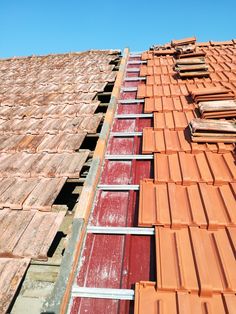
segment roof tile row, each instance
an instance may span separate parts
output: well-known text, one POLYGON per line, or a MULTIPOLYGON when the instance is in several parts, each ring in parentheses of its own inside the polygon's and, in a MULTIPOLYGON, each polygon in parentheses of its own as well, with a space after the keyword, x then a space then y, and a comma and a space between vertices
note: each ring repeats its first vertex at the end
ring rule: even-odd
POLYGON ((184 96, 188 96, 192 89, 194 89, 204 87, 208 88, 215 87, 226 87, 234 91, 236 90, 236 82, 225 82, 221 81, 221 83, 217 82, 211 83, 194 83, 184 82, 181 84, 150 85, 146 85, 142 84, 138 86, 137 97, 138 98, 147 98, 151 97, 154 98, 162 96, 170 97, 184 96))
POLYGON ((163 154, 154 154, 154 173, 155 183, 163 183, 174 182, 178 184, 189 185, 198 182, 204 182, 210 184, 219 185, 230 182, 236 182, 236 174, 235 159, 233 153, 217 154, 210 152, 204 152, 196 154, 188 154, 184 152, 177 152, 179 153, 169 155, 163 154))
POLYGON ((182 130, 186 128, 191 120, 195 118, 196 118, 197 114, 193 111, 182 112, 176 111, 173 111, 169 112, 154 112, 154 130, 170 129, 171 130, 182 130))
POLYGON ((50 211, 55 200, 60 191, 65 183, 67 179, 66 177, 56 178, 28 178, 26 179, 13 177, 0 178, 0 208, 23 209, 25 210, 36 209, 44 211, 50 211))
POLYGON ((236 226, 235 198, 236 196, 236 185, 235 183, 218 186, 209 185, 205 183, 196 183, 189 186, 184 186, 173 183, 163 184, 157 183, 155 184, 152 179, 147 179, 140 182, 139 220, 138 221, 139 226, 147 226, 158 225, 168 227, 173 227, 196 226, 203 228, 217 228, 227 226, 236 226))
POLYGON ((79 153, 60 153, 55 154, 45 153, 38 153, 32 154, 23 152, 11 153, 13 154, 6 153, 2 153, 0 159, 0 177, 15 177, 19 176, 23 178, 36 177, 71 177, 78 178, 83 165, 87 159, 90 152, 87 151, 79 153))
POLYGON ((156 252, 157 274, 157 288, 166 291, 184 291, 195 292, 202 296, 210 296, 214 293, 236 293, 236 266, 235 259, 236 227, 228 227, 225 229, 212 230, 200 229, 196 227, 183 228, 178 230, 160 227, 156 227, 156 252))
POLYGON ((158 131, 156 131, 152 128, 143 128, 143 137, 142 150, 143 154, 156 152, 170 154, 178 152, 194 153, 205 152, 203 151, 210 152, 223 153, 234 150, 235 145, 230 143, 197 143, 191 142, 190 132, 189 129, 178 131, 170 130, 166 129, 158 131))
POLYGON ((46 133, 53 134, 57 134, 58 132, 73 133, 77 133, 80 131, 90 133, 96 133, 97 128, 102 118, 102 114, 97 114, 95 115, 84 115, 73 118, 65 118, 61 117, 58 119, 47 118, 43 119, 28 118, 24 119, 20 119, 0 120, 0 134, 24 134, 28 133, 33 134, 42 134, 46 133))
POLYGON ((148 310, 148 314, 163 314, 167 313, 176 314, 182 313, 183 314, 208 314, 212 313, 219 314, 223 314, 234 313, 236 306, 236 296, 232 294, 215 294, 211 297, 199 296, 195 294, 190 294, 186 292, 167 292, 158 290, 157 291, 155 287, 156 283, 152 282, 141 282, 136 284, 135 291, 135 314, 144 313, 148 310))
POLYGON ((144 111, 145 113, 158 112, 182 111, 186 112, 187 111, 192 111, 196 108, 195 107, 193 103, 189 103, 185 96, 180 96, 170 97, 162 96, 164 97, 146 98, 145 97, 144 111))
POLYGON ((99 101, 95 101, 89 104, 85 103, 78 103, 73 105, 69 104, 65 104, 61 105, 57 104, 53 104, 46 106, 33 105, 31 106, 19 106, 21 105, 14 106, 0 105, 0 116, 2 120, 7 119, 5 120, 12 119, 24 119, 28 117, 37 119, 48 118, 59 118, 64 117, 69 118, 76 117, 84 115, 93 115, 99 105, 99 101))
POLYGON ((32 153, 41 152, 60 153, 65 152, 70 153, 74 152, 79 149, 86 135, 87 134, 82 132, 77 134, 61 133, 54 135, 49 134, 33 135, 32 134, 12 135, 9 138, 9 135, 0 135, 0 152, 8 153, 25 152, 32 153))

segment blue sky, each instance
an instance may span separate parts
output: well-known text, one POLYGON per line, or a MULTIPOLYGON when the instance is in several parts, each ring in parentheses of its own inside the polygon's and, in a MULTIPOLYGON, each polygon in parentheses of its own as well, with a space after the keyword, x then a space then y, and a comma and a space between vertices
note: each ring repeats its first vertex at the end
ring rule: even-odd
POLYGON ((225 40, 236 38, 236 20, 235 16, 236 6, 236 0, 203 0, 193 1, 181 0, 143 1, 126 0, 114 1, 102 0, 98 1, 52 0, 31 1, 27 0, 1 0, 0 5, 0 57, 22 56, 36 54, 60 53, 72 51, 80 51, 88 49, 100 49, 117 48, 122 49, 128 46, 133 52, 147 49, 153 44, 169 42, 170 40, 195 35, 199 41, 214 40, 225 40))

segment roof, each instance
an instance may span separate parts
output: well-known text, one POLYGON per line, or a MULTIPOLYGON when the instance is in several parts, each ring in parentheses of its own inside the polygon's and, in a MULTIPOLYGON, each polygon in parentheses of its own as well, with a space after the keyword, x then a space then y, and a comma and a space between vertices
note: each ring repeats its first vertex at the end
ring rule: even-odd
MULTIPOLYGON (((4 142, 0 147, 0 191, 3 195, 2 204, 9 208, 1 210, 0 221, 4 229, 1 239, 11 238, 10 242, 0 247, 2 267, 4 274, 4 287, 9 286, 8 299, 12 299, 29 264, 31 259, 47 259, 49 246, 55 235, 64 216, 68 218, 68 213, 55 206, 55 199, 66 182, 81 182, 79 176, 83 166, 90 167, 75 209, 70 237, 64 255, 61 270, 52 295, 44 304, 45 312, 72 313, 154 313, 158 312, 177 313, 184 311, 224 313, 234 313, 236 285, 235 258, 236 229, 235 202, 235 142, 234 119, 229 130, 225 128, 217 129, 202 118, 200 107, 202 101, 230 100, 234 109, 236 92, 236 41, 197 43, 195 36, 160 46, 155 46, 141 54, 125 51, 120 64, 118 74, 114 72, 114 63, 118 56, 116 51, 92 51, 83 53, 3 60, 2 76, 10 76, 11 85, 4 77, 2 103, 3 111, 0 132, 4 142), (87 134, 96 136, 96 146, 92 160, 88 160, 92 153, 82 145, 87 134), (103 91, 106 99, 106 90, 112 91, 109 95, 109 104, 105 116, 99 112, 99 95, 103 91), (190 123, 197 118, 204 122, 202 129, 190 123), (15 270, 11 273, 5 262, 11 262, 15 270), (12 287, 12 278, 19 272, 19 276, 12 287), (17 72, 21 81, 26 79, 27 83, 18 83, 17 72), (34 229, 35 242, 29 237, 34 229), (13 227, 12 216, 16 220, 13 227)), ((233 117, 227 110, 215 118, 233 117)), ((4 300, 3 313, 10 304, 4 300)))
MULTIPOLYGON (((48 251, 54 241, 64 217, 69 215, 67 206, 61 201, 61 206, 54 206, 56 200, 66 185, 69 179, 79 180, 81 171, 88 160, 91 153, 89 147, 83 144, 88 134, 95 135, 103 120, 103 113, 99 108, 101 102, 98 95, 104 91, 109 83, 113 84, 116 78, 115 63, 119 58, 119 51, 98 51, 94 50, 81 53, 71 53, 59 55, 35 56, 0 60, 0 217, 0 264, 4 263, 7 259, 18 274, 13 287, 11 287, 12 276, 8 267, 1 267, 1 276, 5 278, 3 287, 10 288, 3 293, 2 286, 0 292, 1 313, 5 313, 23 277, 31 259, 42 260, 48 260, 48 251)), ((67 201, 73 196, 67 193, 67 201)))
MULTIPOLYGON (((235 231, 235 142, 213 141, 193 142, 191 130, 188 125, 193 118, 200 117, 197 103, 191 95, 194 90, 212 92, 212 88, 223 89, 230 89, 230 100, 236 96, 235 41, 222 42, 196 43, 193 52, 187 52, 190 58, 192 53, 203 56, 207 71, 187 79, 178 75, 173 68, 176 58, 176 48, 168 45, 139 54, 131 52, 128 57, 116 109, 106 150, 104 163, 94 203, 87 213, 86 218, 91 213, 87 228, 84 247, 81 247, 81 255, 72 289, 70 313, 90 312, 133 313, 178 313, 183 311, 201 313, 208 311, 220 313, 233 313, 235 305, 235 231), (111 293, 110 289, 128 289, 122 292, 129 294, 136 284, 134 301, 123 301, 119 294, 108 299, 102 298, 103 293, 111 293), (94 288, 102 288, 101 292, 96 291, 100 298, 93 298, 94 288), (137 227, 149 227, 141 232, 137 227), (155 240, 150 236, 151 232, 155 233, 155 240)), ((176 41, 174 46, 180 45, 183 41, 176 41)), ((190 45, 195 40, 191 38, 190 45)))

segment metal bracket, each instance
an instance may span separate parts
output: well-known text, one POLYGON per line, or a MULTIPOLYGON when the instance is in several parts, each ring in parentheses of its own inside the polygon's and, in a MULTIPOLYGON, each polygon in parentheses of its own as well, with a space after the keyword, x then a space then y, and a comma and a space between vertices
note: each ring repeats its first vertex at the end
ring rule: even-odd
POLYGON ((151 160, 155 157, 152 155, 105 155, 105 159, 110 160, 151 160))
POLYGON ((147 64, 147 61, 143 60, 134 60, 132 61, 133 60, 129 61, 126 63, 130 65, 141 64, 147 64))
POLYGON ((138 191, 140 187, 138 186, 140 185, 112 185, 104 184, 100 184, 96 187, 100 190, 109 191, 123 191, 136 190, 138 191))
POLYGON ((142 77, 144 76, 140 77, 142 76, 138 77, 126 77, 125 76, 124 81, 139 81, 146 80, 146 77, 142 77))
POLYGON ((155 228, 147 228, 129 227, 113 227, 95 226, 88 226, 87 229, 87 233, 106 234, 123 234, 142 235, 154 235, 155 233, 155 228))
POLYGON ((143 132, 111 132, 110 135, 112 137, 127 137, 142 136, 143 134, 143 132))
POLYGON ((121 87, 121 92, 137 92, 138 88, 136 87, 123 87, 122 89, 121 87))
POLYGON ((130 289, 122 289, 102 288, 101 288, 80 287, 76 285, 73 285, 71 293, 72 297, 96 298, 108 299, 127 300, 134 300, 134 290, 130 289))
POLYGON ((132 57, 141 57, 141 56, 143 52, 141 51, 133 51, 135 52, 130 52, 129 57, 129 58, 132 57))
POLYGON ((140 118, 153 118, 153 114, 151 112, 150 114, 148 113, 144 114, 146 113, 142 114, 119 114, 115 115, 115 118, 120 119, 125 119, 140 118))
POLYGON ((126 68, 126 72, 135 73, 136 72, 140 72, 140 68, 126 68))
POLYGON ((120 104, 131 104, 140 103, 144 103, 144 99, 122 99, 117 102, 120 104))

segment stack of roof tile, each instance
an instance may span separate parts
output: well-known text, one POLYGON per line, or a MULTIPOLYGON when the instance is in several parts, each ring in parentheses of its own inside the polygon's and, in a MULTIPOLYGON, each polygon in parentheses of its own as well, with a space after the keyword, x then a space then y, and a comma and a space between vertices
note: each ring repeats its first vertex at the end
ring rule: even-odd
POLYGON ((236 117, 236 110, 235 95, 233 91, 228 88, 222 87, 220 88, 216 87, 211 88, 201 88, 192 90, 190 94, 194 101, 198 106, 202 119, 193 119, 189 125, 191 133, 191 137, 194 142, 224 142, 226 143, 235 142, 236 138, 235 137, 236 125, 234 121, 216 120, 205 120, 208 119, 231 118, 232 119, 236 117))
POLYGON ((219 101, 210 101, 200 102, 198 105, 199 110, 202 118, 208 119, 227 118, 236 118, 236 101, 234 100, 221 100, 219 101))
POLYGON ((191 95, 193 99, 195 102, 196 103, 208 101, 227 100, 232 100, 235 98, 235 94, 228 88, 224 87, 217 88, 219 87, 213 87, 211 88, 203 88, 195 89, 191 91, 191 95))
POLYGON ((188 38, 181 40, 172 40, 171 45, 175 48, 176 52, 176 56, 177 60, 176 60, 174 69, 178 73, 181 78, 192 77, 199 77, 206 76, 209 74, 208 69, 208 67, 205 62, 205 53, 203 52, 197 52, 196 54, 196 39, 197 38, 193 37, 192 38, 188 38))
POLYGON ((83 53, 44 56, 40 57, 16 58, 0 60, 0 210, 0 312, 5 313, 27 269, 31 258, 47 260, 47 253, 66 213, 65 211, 52 212, 52 205, 68 178, 79 178, 80 172, 89 155, 89 151, 77 152, 81 145, 87 133, 95 133, 102 119, 102 114, 94 114, 100 102, 96 100, 97 93, 103 91, 108 82, 114 82, 117 73, 113 71, 115 65, 109 63, 119 57, 117 51, 90 51, 83 53))
POLYGON ((189 125, 191 132, 191 138, 193 142, 214 142, 221 143, 219 142, 226 143, 235 143, 236 141, 236 122, 234 121, 221 120, 199 119, 193 119, 189 124, 189 125))
MULTIPOLYGON (((159 312, 172 313, 192 312, 201 313, 234 313, 236 306, 236 271, 235 254, 236 232, 235 196, 236 173, 234 144, 220 143, 192 143, 188 127, 189 120, 183 107, 179 106, 179 114, 172 105, 168 108, 168 117, 161 106, 147 106, 147 104, 156 103, 156 95, 145 92, 145 110, 154 111, 154 128, 145 128, 143 134, 143 153, 154 153, 154 178, 141 180, 140 187, 139 216, 138 221, 139 226, 155 226, 155 241, 156 269, 157 277, 156 282, 141 282, 136 284, 135 295, 135 313, 155 313, 159 312)), ((162 73, 162 67, 167 61, 169 57, 153 57, 148 62, 152 61, 153 72, 150 68, 147 75, 154 76, 158 71, 162 73)), ((205 87, 214 88, 216 84, 205 83, 206 78, 191 80, 188 84, 188 90, 205 87)), ((160 87, 165 88, 165 82, 153 80, 153 90, 160 87)), ((170 90, 175 83, 181 89, 182 81, 168 83, 170 90)), ((228 131, 235 136, 235 127, 230 123, 228 131)), ((140 93, 149 87, 147 78, 147 86, 139 89, 140 93)), ((227 48, 221 47, 220 51, 226 54, 227 48)), ((209 51, 211 57, 211 49, 206 49, 206 59, 209 51)), ((189 98, 190 107, 193 103, 193 99, 189 98)), ((235 44, 231 51, 236 51, 235 44)), ((169 95, 172 101, 175 96, 169 95)))

